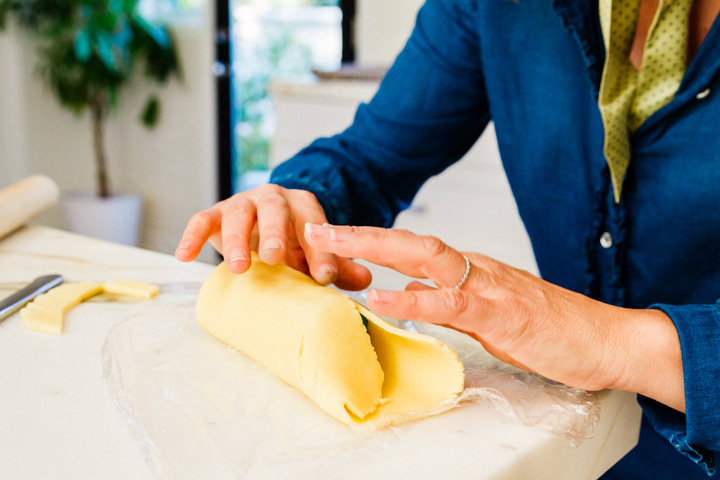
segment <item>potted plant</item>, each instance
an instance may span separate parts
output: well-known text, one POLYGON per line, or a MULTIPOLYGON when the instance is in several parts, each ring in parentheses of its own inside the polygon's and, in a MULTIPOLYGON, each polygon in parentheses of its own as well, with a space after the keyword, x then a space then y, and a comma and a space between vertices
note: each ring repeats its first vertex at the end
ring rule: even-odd
MULTIPOLYGON (((104 128, 108 114, 118 107, 120 91, 135 75, 141 73, 147 78, 160 84, 167 82, 173 75, 180 77, 180 68, 174 40, 168 30, 143 18, 138 11, 138 0, 0 0, 0 30, 5 26, 8 15, 14 14, 20 26, 31 32, 38 43, 39 64, 36 69, 62 105, 80 115, 89 110, 92 123, 96 179, 95 193, 90 195, 68 195, 64 200, 65 213, 70 229, 77 232, 126 244, 137 244, 141 211, 141 199, 134 195, 112 195, 107 170, 104 128)), ((160 103, 157 95, 150 95, 140 115, 140 120, 148 129, 156 125, 160 115, 160 103)))

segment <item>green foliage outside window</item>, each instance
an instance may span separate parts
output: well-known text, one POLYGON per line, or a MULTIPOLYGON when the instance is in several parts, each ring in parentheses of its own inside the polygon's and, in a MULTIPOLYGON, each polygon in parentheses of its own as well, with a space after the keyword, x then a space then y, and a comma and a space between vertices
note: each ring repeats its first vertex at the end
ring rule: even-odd
POLYGON ((308 48, 293 41, 292 30, 287 28, 269 35, 267 45, 256 53, 262 60, 261 64, 250 78, 246 78, 236 83, 238 90, 236 111, 238 126, 239 153, 242 159, 242 171, 259 170, 267 168, 270 145, 270 136, 265 131, 269 113, 272 109, 272 102, 269 96, 269 86, 272 79, 295 78, 308 73, 312 67, 311 54, 308 48))
MULTIPOLYGON (((260 39, 251 45, 243 45, 242 32, 234 45, 233 61, 235 65, 233 86, 235 90, 234 101, 236 156, 234 163, 235 178, 247 171, 267 169, 272 132, 273 112, 272 100, 269 95, 269 87, 272 80, 282 79, 287 80, 307 78, 313 67, 312 53, 309 47, 297 40, 295 28, 292 24, 275 23, 264 28, 260 39)), ((275 8, 288 7, 301 7, 338 6, 338 0, 273 0, 270 6, 275 8)), ((236 4, 253 6, 257 3, 268 6, 266 2, 258 2, 254 0, 241 0, 236 4)), ((243 29, 242 23, 234 28, 243 29)))

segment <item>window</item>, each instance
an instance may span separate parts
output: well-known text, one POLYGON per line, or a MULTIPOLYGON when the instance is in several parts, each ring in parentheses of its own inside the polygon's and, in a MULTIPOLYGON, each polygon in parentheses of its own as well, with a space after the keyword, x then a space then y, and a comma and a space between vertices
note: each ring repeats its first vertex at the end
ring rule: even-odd
POLYGON ((223 30, 223 5, 218 5, 218 55, 220 62, 216 72, 218 79, 220 126, 220 193, 222 198, 266 181, 270 143, 275 130, 274 103, 268 93, 270 82, 277 80, 300 82, 314 82, 313 70, 332 71, 339 69, 342 60, 352 59, 352 46, 342 38, 351 38, 351 21, 355 1, 339 0, 229 0, 227 22, 230 28, 223 30), (223 40, 229 38, 229 48, 222 48, 223 40), (349 12, 343 21, 343 9, 349 12), (227 60, 222 60, 223 53, 227 55, 227 60))
POLYGON ((232 9, 232 40, 231 78, 233 94, 233 136, 235 148, 233 154, 234 173, 236 190, 252 187, 265 174, 249 176, 250 181, 243 181, 241 176, 247 173, 267 170, 270 142, 275 131, 275 119, 273 101, 268 92, 270 81, 277 80, 300 82, 313 82, 313 70, 333 71, 340 68, 342 53, 342 14, 336 5, 329 4, 333 0, 316 0, 312 2, 300 0, 286 0, 281 6, 269 6, 263 0, 237 0, 232 9))

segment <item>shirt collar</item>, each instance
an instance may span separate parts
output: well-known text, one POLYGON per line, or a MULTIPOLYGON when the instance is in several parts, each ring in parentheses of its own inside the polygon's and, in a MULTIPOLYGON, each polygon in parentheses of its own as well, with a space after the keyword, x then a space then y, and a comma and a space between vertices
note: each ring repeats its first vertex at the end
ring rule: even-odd
POLYGON ((592 87, 595 98, 598 98, 605 56, 605 51, 598 11, 598 0, 554 0, 553 9, 558 16, 564 28, 576 41, 585 62, 585 70, 592 87))

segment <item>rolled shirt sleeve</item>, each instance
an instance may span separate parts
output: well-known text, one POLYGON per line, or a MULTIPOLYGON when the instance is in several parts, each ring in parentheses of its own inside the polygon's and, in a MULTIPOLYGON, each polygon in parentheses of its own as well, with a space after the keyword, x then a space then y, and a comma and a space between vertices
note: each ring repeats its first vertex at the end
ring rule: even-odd
POLYGON ((648 418, 656 431, 668 440, 675 449, 703 468, 708 475, 713 475, 717 469, 716 461, 720 453, 720 303, 706 305, 695 305, 677 306, 658 304, 649 307, 662 310, 672 319, 678 331, 682 355, 686 406, 686 415, 647 398, 638 397, 648 418))

